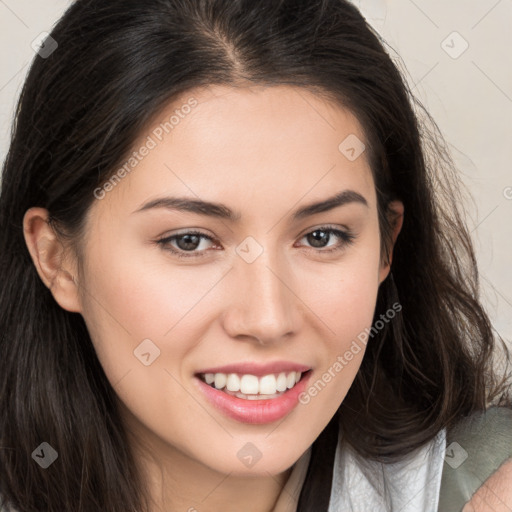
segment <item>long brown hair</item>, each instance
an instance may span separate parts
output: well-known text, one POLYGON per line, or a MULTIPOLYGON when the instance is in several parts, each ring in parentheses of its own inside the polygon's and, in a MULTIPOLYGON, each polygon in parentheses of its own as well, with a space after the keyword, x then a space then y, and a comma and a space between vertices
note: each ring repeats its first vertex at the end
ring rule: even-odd
POLYGON ((392 275, 380 286, 374 321, 398 300, 402 312, 371 338, 358 375, 335 416, 313 445, 313 453, 298 508, 301 512, 326 510, 337 432, 362 456, 386 461, 399 457, 428 442, 438 431, 492 401, 504 400, 505 383, 494 375, 492 357, 497 337, 480 302, 477 264, 464 218, 460 184, 435 123, 412 94, 380 38, 351 3, 342 0, 79 0, 72 4, 50 34, 59 45, 51 55, 35 56, 19 99, 10 148, 4 165, 0 205, 0 460, 0 492, 7 503, 21 512, 103 511, 107 512, 149 511, 141 476, 137 473, 116 406, 116 396, 99 363, 81 315, 62 310, 38 276, 24 242, 21 219, 28 208, 39 205, 49 211, 53 225, 78 245, 95 191, 124 160, 145 124, 167 103, 185 91, 206 84, 286 84, 307 88, 339 102, 354 113, 363 127, 377 195, 383 257, 390 242, 391 232, 387 214, 389 201, 399 198, 405 205, 404 223, 393 253, 392 275), (41 470, 30 455, 44 440, 57 449, 59 459, 49 469, 41 470))

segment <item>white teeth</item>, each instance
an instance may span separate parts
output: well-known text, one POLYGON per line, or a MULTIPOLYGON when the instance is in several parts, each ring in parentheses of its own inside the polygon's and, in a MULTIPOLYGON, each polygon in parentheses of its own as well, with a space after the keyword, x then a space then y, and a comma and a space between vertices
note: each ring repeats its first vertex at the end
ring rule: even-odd
POLYGON ((272 399, 276 398, 282 395, 282 393, 277 393, 269 395, 261 395, 259 394, 247 395, 240 392, 232 392, 225 389, 225 390, 222 391, 233 396, 244 399, 249 400, 253 400, 272 399))
POLYGON ((258 394, 259 390, 259 380, 257 376, 251 375, 243 375, 240 382, 240 389, 241 393, 246 394, 258 394))
POLYGON ((287 378, 285 373, 280 373, 277 379, 277 388, 276 386, 277 391, 281 392, 286 390, 287 388, 287 378))
POLYGON ((207 373, 203 375, 204 381, 208 384, 213 385, 217 389, 231 392, 231 394, 248 399, 258 399, 249 395, 265 395, 271 398, 277 397, 281 393, 294 387, 299 381, 302 375, 301 372, 292 371, 288 373, 282 372, 278 374, 270 374, 260 377, 249 374, 241 375, 233 373, 228 374, 220 373, 207 373))
POLYGON ((214 378, 214 382, 215 388, 220 389, 224 388, 226 384, 227 380, 227 378, 225 374, 221 373, 216 373, 214 378))
POLYGON ((276 393, 276 379, 274 375, 266 375, 260 379, 259 384, 259 394, 271 395, 276 393))
POLYGON ((235 374, 228 374, 227 379, 226 388, 230 391, 231 391, 235 392, 240 391, 240 385, 241 387, 240 378, 235 374))

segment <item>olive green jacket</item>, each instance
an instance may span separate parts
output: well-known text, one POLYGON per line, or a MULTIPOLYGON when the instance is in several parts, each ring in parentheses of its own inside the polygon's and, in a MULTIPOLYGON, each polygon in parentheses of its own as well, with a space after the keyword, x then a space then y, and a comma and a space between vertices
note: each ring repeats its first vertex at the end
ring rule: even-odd
POLYGON ((438 512, 460 512, 473 494, 504 461, 512 457, 512 409, 501 407, 491 407, 484 413, 477 413, 459 422, 455 428, 447 432, 445 459, 441 483, 438 512))

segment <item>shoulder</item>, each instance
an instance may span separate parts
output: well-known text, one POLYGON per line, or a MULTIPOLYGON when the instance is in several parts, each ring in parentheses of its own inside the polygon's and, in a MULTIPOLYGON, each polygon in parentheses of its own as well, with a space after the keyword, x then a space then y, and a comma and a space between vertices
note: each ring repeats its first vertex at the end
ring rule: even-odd
POLYGON ((461 511, 464 505, 482 485, 507 459, 512 458, 512 409, 504 407, 492 407, 484 411, 476 413, 463 419, 453 428, 447 432, 447 438, 445 458, 440 491, 439 510, 461 511))
POLYGON ((463 512, 510 512, 512 509, 512 458, 508 458, 506 462, 501 465, 498 470, 493 473, 476 492, 463 510, 463 512))

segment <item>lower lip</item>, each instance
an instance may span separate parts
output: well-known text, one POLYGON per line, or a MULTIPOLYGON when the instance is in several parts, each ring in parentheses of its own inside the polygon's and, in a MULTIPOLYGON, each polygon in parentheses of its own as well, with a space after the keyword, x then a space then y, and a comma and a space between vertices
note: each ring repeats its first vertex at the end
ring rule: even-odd
POLYGON ((218 409, 229 417, 241 422, 253 424, 261 424, 270 423, 279 420, 288 414, 295 408, 298 403, 298 397, 304 390, 311 373, 310 369, 293 388, 289 389, 275 399, 247 400, 232 396, 209 385, 204 382, 198 377, 195 378, 198 383, 201 390, 209 401, 218 409))

